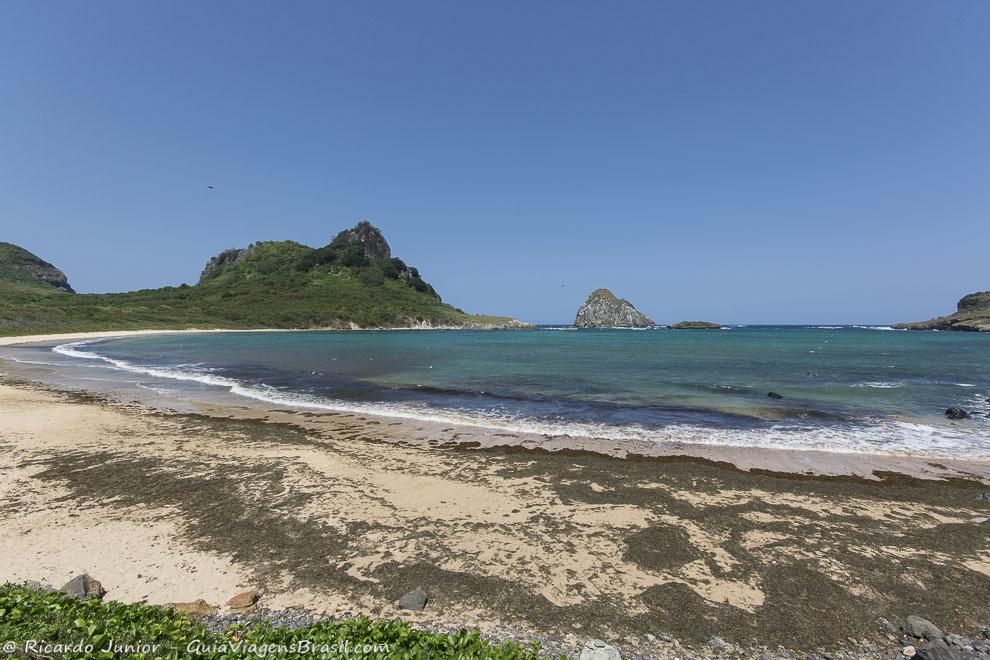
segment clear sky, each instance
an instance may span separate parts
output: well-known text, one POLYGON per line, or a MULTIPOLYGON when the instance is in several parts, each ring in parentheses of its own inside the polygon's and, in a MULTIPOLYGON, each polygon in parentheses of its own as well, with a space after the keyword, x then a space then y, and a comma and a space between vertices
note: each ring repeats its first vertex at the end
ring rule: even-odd
POLYGON ((990 285, 990 1, 853 1, 439 2, 48 2, 7 0, 0 5, 0 239, 22 245, 64 269, 77 290, 97 292, 195 282, 205 261, 219 250, 269 238, 323 245, 339 230, 366 218, 381 227, 395 254, 418 268, 448 301, 471 311, 512 315, 533 322, 568 322, 592 288, 609 287, 659 321, 702 319, 739 323, 868 322, 916 320, 952 310, 959 296, 990 285))

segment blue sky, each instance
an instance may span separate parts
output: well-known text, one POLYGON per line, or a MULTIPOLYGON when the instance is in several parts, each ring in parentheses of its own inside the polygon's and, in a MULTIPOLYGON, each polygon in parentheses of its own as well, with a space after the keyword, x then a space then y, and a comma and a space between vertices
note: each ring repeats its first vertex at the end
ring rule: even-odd
POLYGON ((660 321, 699 319, 746 323, 911 321, 951 310, 960 295, 990 286, 990 2, 824 1, 542 2, 209 2, 8 2, 0 6, 0 239, 18 243, 60 266, 81 291, 106 291, 194 282, 207 258, 221 249, 270 238, 325 245, 339 229, 366 218, 382 228, 396 255, 417 266, 448 301, 472 311, 507 314, 535 322, 569 322, 589 290, 608 286, 660 321))

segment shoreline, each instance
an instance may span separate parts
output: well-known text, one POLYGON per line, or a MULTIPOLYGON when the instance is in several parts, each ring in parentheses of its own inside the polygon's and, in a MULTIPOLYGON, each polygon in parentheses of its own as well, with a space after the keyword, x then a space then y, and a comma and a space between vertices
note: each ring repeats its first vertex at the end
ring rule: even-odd
MULTIPOLYGON (((875 479, 875 472, 893 472, 927 479, 974 478, 990 484, 990 460, 923 454, 865 452, 783 446, 740 445, 688 440, 619 439, 531 430, 506 429, 494 424, 427 417, 413 417, 348 407, 332 409, 224 394, 215 401, 197 400, 184 402, 195 410, 211 414, 251 417, 277 416, 280 420, 302 425, 317 431, 322 430, 321 419, 345 414, 370 423, 400 426, 406 443, 426 447, 454 443, 471 443, 486 449, 502 446, 541 450, 587 452, 620 458, 631 457, 662 458, 681 456, 731 464, 743 470, 763 470, 820 476, 852 476, 875 479)), ((0 338, 0 347, 65 341, 70 342, 163 334, 297 332, 312 332, 316 330, 259 329, 245 330, 217 329, 187 329, 183 330, 144 330, 54 334, 0 338)), ((168 400, 155 403, 151 407, 171 408, 168 400)), ((50 386, 63 390, 63 384, 44 381, 50 386)), ((30 373, 19 373, 20 377, 35 380, 30 373)))
POLYGON ((990 523, 990 505, 976 499, 987 487, 959 478, 931 481, 887 473, 863 477, 827 477, 739 469, 728 464, 684 456, 617 458, 589 452, 435 441, 424 445, 406 437, 407 426, 342 414, 307 417, 276 411, 219 406, 193 414, 168 413, 78 392, 62 392, 0 378, 0 508, 10 513, 0 523, 0 555, 11 558, 0 570, 0 581, 39 580, 59 585, 83 570, 104 582, 110 599, 158 604, 204 599, 218 605, 247 588, 262 592, 261 607, 279 611, 295 605, 330 616, 404 617, 422 625, 474 625, 493 637, 554 638, 571 651, 596 636, 651 657, 678 652, 661 634, 697 644, 714 634, 734 644, 759 643, 808 649, 851 636, 884 643, 875 619, 921 614, 949 629, 969 630, 990 621, 990 605, 978 595, 990 587, 990 523), (395 609, 394 600, 417 585, 426 588, 432 603, 423 615, 395 609), (820 594, 828 594, 829 615, 817 610, 820 594), (940 595, 934 602, 928 592, 936 578, 940 595))
POLYGON ((363 327, 353 323, 348 327, 280 328, 199 328, 116 330, 22 335, 0 336, 0 346, 13 346, 56 341, 84 341, 88 339, 108 339, 134 336, 207 333, 302 333, 325 332, 368 332, 391 331, 484 331, 527 329, 537 326, 519 321, 519 325, 493 325, 483 324, 459 326, 453 325, 420 325, 385 327, 363 327))

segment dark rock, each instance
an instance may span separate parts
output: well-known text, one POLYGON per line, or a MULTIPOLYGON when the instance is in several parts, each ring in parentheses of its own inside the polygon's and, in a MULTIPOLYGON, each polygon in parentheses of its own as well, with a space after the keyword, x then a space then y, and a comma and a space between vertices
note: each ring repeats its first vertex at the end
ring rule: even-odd
POLYGON ((707 643, 708 645, 717 650, 726 648, 728 645, 726 642, 716 635, 713 635, 708 638, 707 643))
POLYGON ((424 611, 428 601, 428 597, 425 591, 421 587, 417 587, 400 598, 397 605, 402 609, 419 612, 424 611))
POLYGON ((87 574, 83 574, 76 577, 71 580, 58 591, 60 591, 67 594, 70 598, 80 599, 93 598, 102 599, 106 592, 101 583, 87 574))
POLYGON ((773 399, 783 399, 784 397, 780 394, 776 392, 772 391, 768 392, 767 397, 773 399))
POLYGON ((351 244, 357 243, 362 245, 366 257, 370 260, 375 261, 391 259, 390 247, 379 230, 367 221, 361 221, 354 228, 342 231, 337 235, 331 243, 332 247, 339 248, 351 244))
POLYGON ((987 492, 980 493, 976 496, 976 500, 979 501, 990 502, 990 491, 985 491, 987 492))
POLYGON ((886 619, 882 617, 877 620, 877 624, 879 625, 881 629, 887 633, 896 634, 900 633, 899 629, 886 619))
POLYGON ((945 416, 950 419, 957 420, 965 419, 969 418, 969 414, 964 410, 960 408, 956 407, 951 407, 945 410, 945 416))
POLYGON ((957 648, 952 647, 942 640, 936 640, 927 642, 917 648, 915 658, 922 660, 964 660, 972 655, 964 652, 957 648))
POLYGON ((574 323, 576 327, 592 328, 629 327, 648 327, 656 325, 654 321, 640 312, 628 301, 617 297, 610 291, 606 289, 596 289, 579 308, 574 323))
POLYGON ((960 647, 958 648, 972 647, 974 643, 974 640, 955 634, 945 634, 944 641, 951 646, 960 647))
POLYGON ((912 615, 907 617, 906 621, 903 627, 903 631, 910 636, 921 639, 934 640, 941 640, 944 634, 931 622, 921 617, 912 615))

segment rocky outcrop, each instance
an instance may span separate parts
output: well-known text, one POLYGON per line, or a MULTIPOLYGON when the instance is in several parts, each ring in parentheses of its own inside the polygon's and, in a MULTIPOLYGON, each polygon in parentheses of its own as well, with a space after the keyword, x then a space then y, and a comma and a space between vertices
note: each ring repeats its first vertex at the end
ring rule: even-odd
POLYGON ((65 273, 53 265, 30 252, 12 243, 0 242, 0 281, 8 281, 16 283, 42 286, 46 285, 67 293, 75 293, 67 280, 65 273))
POLYGON ((227 607, 240 611, 247 611, 254 607, 260 598, 260 594, 255 591, 246 591, 233 596, 227 603, 227 607))
POLYGON ((953 314, 921 322, 897 324, 893 327, 900 329, 925 330, 940 330, 990 332, 990 291, 969 294, 960 299, 957 304, 957 311, 953 314))
POLYGON ((951 407, 945 410, 945 415, 948 419, 955 420, 961 420, 970 418, 970 414, 962 408, 955 407, 951 407))
POLYGON ((199 283, 202 283, 217 276, 226 269, 238 263, 250 255, 255 246, 253 244, 245 248, 233 248, 225 250, 210 259, 204 268, 200 276, 199 283))
POLYGON ((429 600, 426 591, 421 587, 416 587, 415 589, 407 593, 400 598, 397 605, 401 609, 419 612, 424 611, 429 600))
POLYGON ((217 606, 213 605, 202 599, 197 599, 196 601, 188 602, 179 602, 167 603, 166 607, 173 609, 178 612, 193 616, 202 617, 208 616, 216 613, 218 609, 217 606))
POLYGON ((675 329, 692 329, 715 330, 721 329, 721 324, 714 323, 703 321, 683 321, 671 325, 670 328, 675 329))
POLYGON ((937 640, 941 640, 944 636, 941 630, 928 620, 916 615, 911 615, 906 618, 905 623, 902 628, 906 634, 918 639, 937 640))
POLYGON ((59 590, 74 599, 84 599, 93 598, 102 599, 106 592, 101 583, 87 574, 81 574, 72 579, 59 590))
POLYGON ((372 261, 386 260, 391 259, 391 251, 390 247, 378 228, 365 221, 361 221, 354 228, 341 231, 333 240, 330 245, 335 248, 340 248, 359 243, 363 248, 365 256, 372 261))
POLYGON ((591 293, 585 302, 578 310, 574 323, 576 327, 590 328, 629 327, 637 328, 655 326, 655 322, 640 312, 628 301, 617 297, 610 291, 606 289, 597 289, 591 293))

